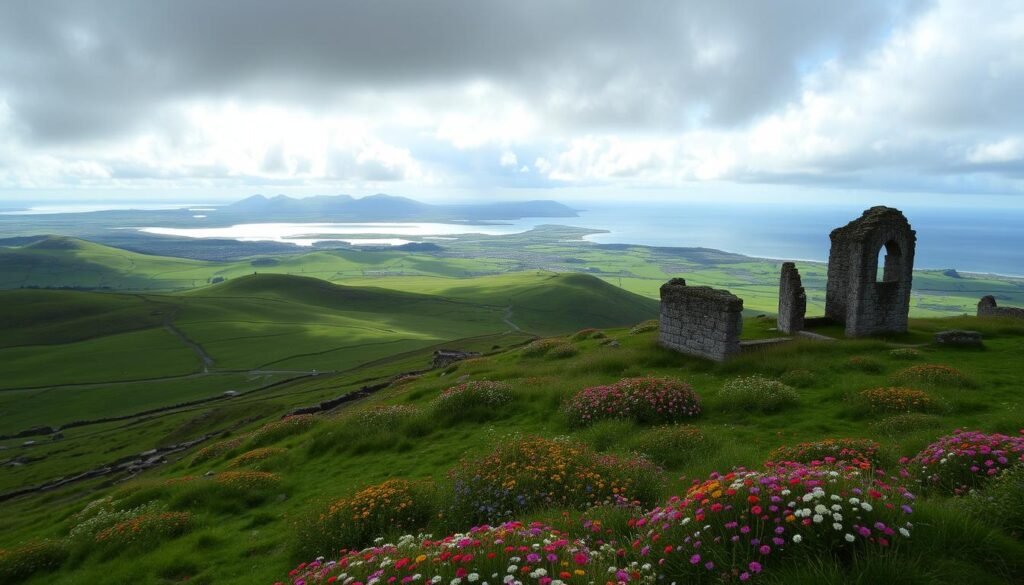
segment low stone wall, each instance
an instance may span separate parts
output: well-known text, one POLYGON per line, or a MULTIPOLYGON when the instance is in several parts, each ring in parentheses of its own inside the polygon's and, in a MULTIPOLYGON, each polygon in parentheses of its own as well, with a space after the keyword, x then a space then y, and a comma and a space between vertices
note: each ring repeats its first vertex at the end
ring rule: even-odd
POLYGON ((1020 319, 1024 319, 1024 309, 1012 307, 998 307, 995 298, 989 295, 982 298, 979 302, 977 308, 977 317, 1007 317, 1020 319))
POLYGON ((782 333, 792 334, 803 330, 805 318, 807 300, 806 295, 799 272, 791 261, 782 264, 780 279, 777 328, 782 333))
POLYGON ((742 319, 743 301, 729 292, 704 286, 691 287, 686 285, 685 280, 676 278, 661 286, 661 309, 659 327, 659 345, 686 354, 718 361, 723 361, 741 352, 739 339, 742 329, 742 319))

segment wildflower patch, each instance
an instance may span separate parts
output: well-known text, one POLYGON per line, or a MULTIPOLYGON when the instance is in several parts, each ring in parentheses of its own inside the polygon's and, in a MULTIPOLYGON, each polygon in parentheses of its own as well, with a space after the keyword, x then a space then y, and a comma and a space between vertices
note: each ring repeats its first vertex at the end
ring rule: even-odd
POLYGON ((565 403, 564 410, 572 423, 582 427, 604 419, 628 419, 650 424, 678 422, 699 416, 701 412, 700 399, 689 384, 670 378, 643 377, 623 379, 611 385, 590 387, 578 392, 565 403))

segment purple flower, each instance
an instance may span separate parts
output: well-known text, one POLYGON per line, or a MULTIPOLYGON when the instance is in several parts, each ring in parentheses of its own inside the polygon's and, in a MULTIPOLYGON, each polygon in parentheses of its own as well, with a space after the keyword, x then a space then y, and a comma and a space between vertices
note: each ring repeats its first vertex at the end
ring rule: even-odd
POLYGON ((699 554, 695 554, 690 557, 690 563, 694 565, 698 564, 701 560, 701 556, 699 554))

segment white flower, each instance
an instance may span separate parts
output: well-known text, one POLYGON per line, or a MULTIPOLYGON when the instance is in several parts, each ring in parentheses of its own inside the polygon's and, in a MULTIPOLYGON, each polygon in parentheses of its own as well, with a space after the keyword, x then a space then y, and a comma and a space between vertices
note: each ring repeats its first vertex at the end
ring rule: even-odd
POLYGON ((546 569, 542 568, 539 568, 534 571, 538 576, 542 577, 547 575, 548 573, 546 569))
POLYGON ((471 573, 467 575, 467 581, 471 583, 474 582, 478 581, 480 577, 479 574, 475 573, 471 573))
POLYGON ((835 494, 831 495, 830 499, 834 501, 840 501, 841 499, 842 498, 838 495, 835 494))
POLYGON ((518 570, 518 566, 513 564, 514 565, 510 565, 507 569, 506 572, 511 574, 518 570))
POLYGON ((903 536, 907 538, 911 537, 910 536, 910 532, 905 528, 900 527, 902 528, 899 528, 899 533, 903 536))
POLYGON ((855 540, 855 536, 849 533, 845 533, 844 537, 847 542, 854 542, 855 540))
POLYGON ((793 542, 797 544, 801 543, 803 539, 801 535, 799 534, 794 534, 792 538, 793 542))
POLYGON ((609 567, 607 572, 610 573, 608 574, 614 573, 618 570, 617 567, 613 566, 612 566, 610 567, 609 567))
POLYGON ((814 523, 819 524, 817 523, 821 523, 824 519, 823 516, 819 514, 815 514, 812 519, 814 523))
POLYGON ((859 499, 855 497, 852 497, 848 500, 850 504, 855 505, 857 505, 861 502, 860 501, 859 499))
POLYGON ((821 504, 817 504, 814 509, 815 513, 820 514, 824 514, 828 512, 828 508, 821 504))
POLYGON ((862 509, 869 512, 873 510, 873 508, 871 504, 867 502, 862 502, 861 505, 862 509))
POLYGON ((462 581, 462 579, 457 577, 455 578, 454 578, 450 581, 449 585, 461 585, 462 581))
POLYGON ((791 490, 787 489, 785 489, 781 491, 780 494, 784 496, 787 496, 791 494, 791 490))
POLYGON ((838 513, 834 513, 833 512, 832 517, 835 521, 840 522, 843 520, 843 515, 838 513))
POLYGON ((418 580, 422 579, 422 574, 416 573, 418 574, 414 574, 412 578, 413 578, 414 581, 420 581, 418 580))
POLYGON ((838 531, 842 530, 843 526, 841 523, 835 522, 837 523, 833 523, 833 528, 837 531, 838 531))
POLYGON ((689 523, 691 520, 691 518, 690 517, 686 517, 681 521, 681 525, 685 525, 689 523))
POLYGON ((640 568, 644 571, 649 571, 652 569, 652 565, 650 563, 646 563, 640 568))
POLYGON ((512 575, 506 575, 503 580, 503 583, 508 584, 514 581, 515 577, 512 575))
POLYGON ((803 502, 808 502, 815 498, 813 493, 806 493, 802 498, 803 502))
POLYGON ((835 504, 831 506, 831 510, 834 512, 839 512, 842 510, 842 506, 838 504, 835 504))
POLYGON ((431 583, 436 584, 441 582, 442 578, 440 575, 436 575, 431 579, 431 583))

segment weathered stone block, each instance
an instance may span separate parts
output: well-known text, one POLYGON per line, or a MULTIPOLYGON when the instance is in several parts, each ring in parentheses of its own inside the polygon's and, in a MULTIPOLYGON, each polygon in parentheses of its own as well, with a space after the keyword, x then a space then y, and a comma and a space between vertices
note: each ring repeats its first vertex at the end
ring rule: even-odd
POLYGON ((722 362, 740 351, 739 336, 742 329, 742 317, 743 301, 727 291, 703 287, 688 287, 683 279, 672 279, 661 287, 661 314, 659 320, 659 344, 679 352, 722 362))
POLYGON ((1024 319, 1024 309, 1012 307, 998 307, 996 300, 992 295, 986 295, 980 300, 977 307, 977 317, 1007 317, 1011 318, 1024 319))
POLYGON ((780 278, 777 329, 784 333, 797 333, 803 329, 807 302, 805 290, 802 284, 799 272, 793 262, 784 262, 782 266, 780 278))
POLYGON ((978 348, 983 346, 982 334, 976 331, 958 330, 947 330, 935 334, 934 338, 936 344, 948 346, 973 347, 978 348))

